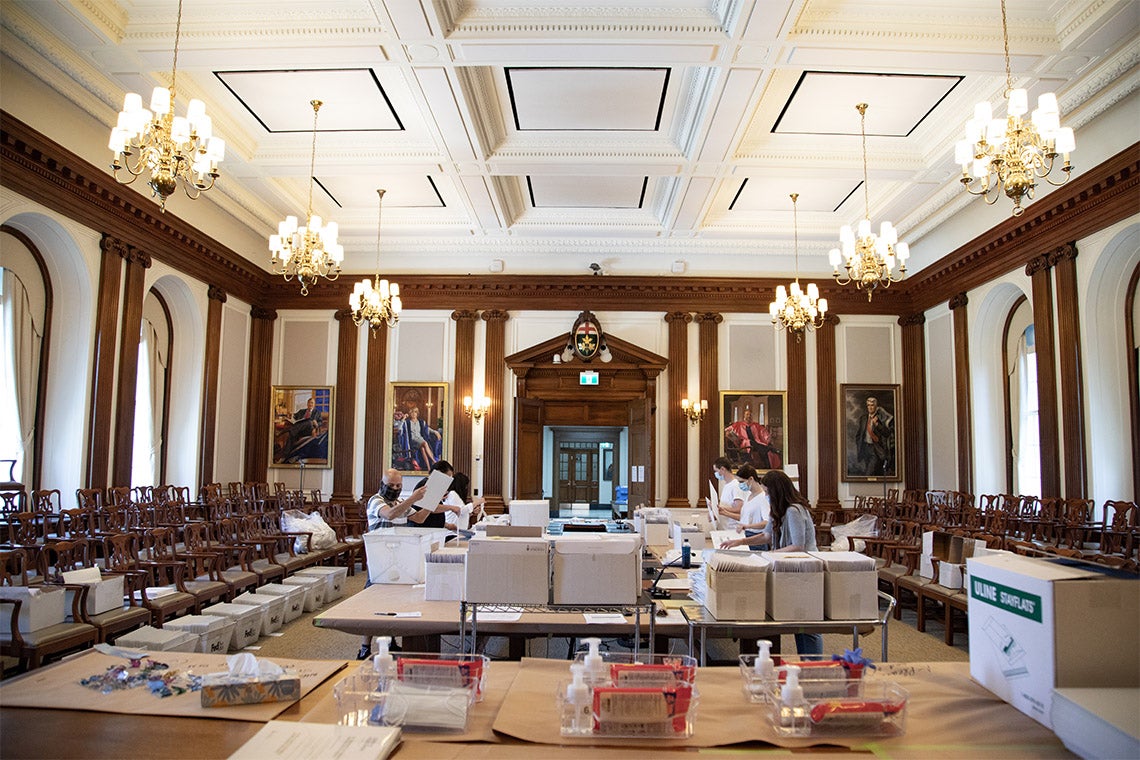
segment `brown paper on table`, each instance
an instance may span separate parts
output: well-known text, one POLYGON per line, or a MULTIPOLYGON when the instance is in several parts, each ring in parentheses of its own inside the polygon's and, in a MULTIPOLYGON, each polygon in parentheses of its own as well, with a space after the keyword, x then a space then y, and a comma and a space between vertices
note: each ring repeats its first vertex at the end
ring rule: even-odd
MULTIPOLYGON (((16 680, 0 684, 0 703, 7 707, 24 707, 77 710, 144 715, 213 718, 259 722, 271 720, 295 703, 282 702, 242 705, 219 708, 202 708, 200 694, 195 691, 164 697, 157 696, 144 686, 103 693, 79 684, 82 679, 103 674, 109 667, 127 663, 125 659, 91 651, 47 667, 35 670, 16 680)), ((226 655, 171 652, 154 652, 147 655, 148 659, 167 664, 171 671, 192 671, 196 676, 227 671, 226 655)), ((300 677, 302 697, 345 666, 343 661, 318 661, 265 658, 300 677)))
POLYGON ((1069 756, 1056 736, 970 679, 967 663, 882 663, 868 678, 893 680, 909 693, 906 735, 899 737, 858 737, 785 738, 777 736, 769 723, 765 705, 750 703, 744 693, 739 668, 722 667, 699 668, 695 686, 699 696, 696 708, 693 736, 687 739, 622 739, 600 736, 580 738, 561 737, 556 691, 560 681, 569 681, 568 662, 527 659, 513 682, 493 727, 495 731, 523 740, 543 744, 670 747, 677 746, 709 747, 754 741, 788 748, 827 745, 867 750, 872 746, 889 748, 892 754, 906 753, 912 747, 919 756, 937 746, 939 756, 963 756, 983 744, 991 751, 1000 746, 999 754, 1026 756, 1069 756))

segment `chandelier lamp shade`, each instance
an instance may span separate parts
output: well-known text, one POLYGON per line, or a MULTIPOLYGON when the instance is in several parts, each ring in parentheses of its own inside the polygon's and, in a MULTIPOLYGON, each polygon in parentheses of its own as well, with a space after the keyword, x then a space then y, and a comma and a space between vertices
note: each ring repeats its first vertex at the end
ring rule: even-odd
POLYGON ((142 95, 128 92, 108 144, 115 157, 110 167, 119 184, 132 184, 139 176, 148 175, 147 184, 159 199, 161 211, 165 212, 165 202, 181 185, 190 199, 197 199, 202 192, 210 190, 219 176, 218 165, 224 158, 225 141, 212 135, 212 119, 206 114, 204 102, 197 99, 189 100, 186 116, 175 116, 176 80, 182 9, 182 1, 179 0, 170 88, 154 87, 148 109, 143 107, 142 95))
POLYGON ((832 248, 828 256, 833 269, 833 277, 839 285, 846 285, 854 281, 857 288, 866 292, 868 301, 872 299, 874 290, 879 287, 886 288, 905 277, 909 248, 908 244, 898 240, 897 232, 889 221, 882 221, 878 236, 873 232, 870 220, 865 120, 868 107, 867 103, 860 103, 855 106, 860 115, 864 181, 865 218, 860 220, 855 230, 845 224, 840 231, 841 248, 832 248))
POLYGON ((463 399, 463 410, 465 415, 471 418, 478 424, 488 412, 491 406, 491 399, 486 396, 480 397, 465 396, 463 399))
POLYGON ((364 279, 356 283, 349 299, 354 321, 357 326, 367 323, 374 336, 382 324, 392 328, 398 323, 402 304, 397 283, 380 278, 380 242, 382 205, 385 189, 378 189, 378 213, 376 247, 376 273, 373 280, 364 279))
POLYGON ((704 417, 708 409, 708 402, 704 399, 699 400, 686 398, 682 398, 681 403, 682 413, 688 418, 691 426, 697 425, 704 417))
POLYGON ((770 303, 769 311, 773 324, 777 330, 783 328, 793 333, 799 341, 805 332, 822 327, 828 307, 827 299, 819 297, 819 291, 815 283, 809 283, 805 292, 801 287, 798 275, 798 216, 797 209, 798 193, 792 193, 790 197, 793 203, 794 226, 795 280, 786 288, 782 284, 776 288, 776 299, 770 303))
POLYGON ((300 282, 302 295, 308 295, 308 288, 322 278, 332 281, 339 277, 344 255, 343 247, 338 244, 338 225, 334 222, 327 222, 312 213, 317 127, 317 120, 322 101, 314 99, 311 103, 314 113, 307 216, 304 226, 298 226, 298 217, 290 215, 278 224, 278 233, 268 237, 272 271, 290 281, 295 278, 300 282))
POLYGON ((1076 149, 1073 129, 1061 127, 1057 98, 1053 92, 1039 95, 1037 108, 1025 119, 1029 111, 1027 90, 1013 87, 1010 65, 1008 31, 1005 0, 1001 4, 1006 80, 1006 118, 994 118, 992 105, 986 100, 975 105, 974 117, 965 124, 966 137, 955 145, 955 160, 962 168, 961 183, 970 194, 982 197, 987 204, 994 205, 1003 192, 1013 203, 1013 216, 1023 214, 1022 201, 1033 199, 1037 181, 1044 180, 1055 187, 1065 184, 1071 176, 1070 154, 1076 149), (1059 181, 1051 179, 1058 155, 1062 157, 1059 181))

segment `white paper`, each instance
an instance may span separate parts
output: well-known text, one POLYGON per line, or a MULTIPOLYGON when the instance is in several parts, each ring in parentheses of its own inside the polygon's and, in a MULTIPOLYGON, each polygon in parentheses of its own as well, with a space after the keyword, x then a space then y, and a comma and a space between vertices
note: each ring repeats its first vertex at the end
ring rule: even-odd
POLYGON ((607 624, 612 625, 623 624, 627 621, 623 615, 615 613, 583 613, 586 624, 607 624))
POLYGON ((673 578, 661 579, 657 584, 659 588, 669 590, 689 590, 691 586, 689 577, 683 578, 673 578))
POLYGON ((519 612, 479 612, 477 620, 487 622, 516 622, 520 620, 522 614, 520 610, 519 612))
POLYGON ((390 755, 400 740, 401 730, 397 727, 361 726, 346 726, 274 720, 268 723, 231 756, 229 760, 262 760, 267 757, 282 760, 325 760, 332 757, 341 760, 382 760, 390 755))
POLYGON ((719 498, 714 481, 708 481, 709 489, 709 496, 707 502, 707 508, 709 516, 710 525, 716 526, 719 510, 719 498))
POLYGON ((416 502, 416 506, 432 510, 439 505, 452 481, 453 477, 437 470, 432 472, 428 479, 426 492, 423 498, 416 502))

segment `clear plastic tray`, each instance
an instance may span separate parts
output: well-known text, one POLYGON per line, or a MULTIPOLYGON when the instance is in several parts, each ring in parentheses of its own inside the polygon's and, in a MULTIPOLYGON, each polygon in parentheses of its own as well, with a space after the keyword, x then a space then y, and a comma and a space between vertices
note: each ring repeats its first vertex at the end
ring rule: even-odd
POLYGON ((427 682, 423 678, 414 683, 390 679, 382 679, 372 671, 363 671, 346 677, 334 687, 333 693, 338 705, 340 725, 399 726, 407 730, 454 732, 464 732, 475 698, 475 685, 459 686, 427 682))
POLYGON ((743 680, 744 692, 752 703, 768 703, 780 700, 780 691, 785 681, 787 665, 800 666, 800 683, 807 698, 830 696, 844 696, 849 690, 844 683, 861 680, 866 669, 863 665, 833 659, 830 655, 800 655, 794 658, 774 657, 774 677, 766 679, 756 672, 755 665, 758 654, 739 655, 740 670, 743 680))
MULTIPOLYGON (((394 664, 393 676, 398 680, 408 683, 438 686, 474 687, 473 693, 475 701, 481 701, 485 690, 490 660, 485 655, 469 654, 451 654, 404 652, 393 652, 392 656, 394 664)), ((369 659, 357 669, 358 676, 380 678, 374 667, 373 662, 369 659)))
POLYGON ((598 686, 589 689, 587 705, 575 705, 567 701, 566 696, 570 680, 558 684, 557 700, 561 721, 561 735, 567 737, 590 737, 684 739, 691 737, 699 694, 690 683, 679 682, 668 686, 598 686))
MULTIPOLYGON (((697 659, 687 655, 668 655, 641 653, 635 654, 628 652, 600 652, 602 659, 609 667, 608 674, 609 684, 623 686, 665 686, 680 683, 694 684, 697 672, 697 659)), ((578 651, 575 657, 575 662, 584 663, 587 651, 578 651)))
MULTIPOLYGON (((823 696, 807 698, 802 705, 788 706, 777 700, 770 705, 772 724, 779 736, 804 737, 859 736, 898 736, 905 733, 908 693, 893 682, 876 679, 864 680, 842 680, 829 685, 832 693, 847 692, 842 696, 823 696)), ((825 683, 821 681, 818 686, 825 688, 825 683)))

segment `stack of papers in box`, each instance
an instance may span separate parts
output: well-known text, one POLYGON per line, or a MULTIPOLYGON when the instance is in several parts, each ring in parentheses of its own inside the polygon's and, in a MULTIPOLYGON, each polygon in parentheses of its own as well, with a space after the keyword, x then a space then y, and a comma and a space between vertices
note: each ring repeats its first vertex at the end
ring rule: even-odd
POLYGON ((167 651, 194 652, 199 642, 198 635, 190 632, 171 629, 157 629, 150 626, 144 626, 136 630, 118 637, 115 642, 116 646, 125 649, 137 649, 149 651, 167 651))
POLYGON ((180 630, 195 634, 198 638, 197 651, 209 654, 222 654, 226 653, 230 645, 235 624, 234 620, 223 616, 201 615, 189 615, 166 622, 164 630, 180 630))

